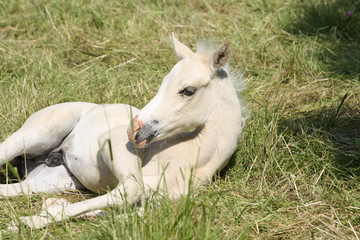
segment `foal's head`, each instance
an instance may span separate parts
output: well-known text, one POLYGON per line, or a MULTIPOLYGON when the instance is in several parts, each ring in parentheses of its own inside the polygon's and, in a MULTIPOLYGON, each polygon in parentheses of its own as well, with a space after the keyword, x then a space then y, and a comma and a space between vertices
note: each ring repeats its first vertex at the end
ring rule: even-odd
MULTIPOLYGON (((206 54, 195 53, 186 46, 177 40, 173 34, 172 40, 176 54, 180 61, 175 65, 167 76, 163 80, 156 96, 142 109, 138 115, 134 117, 133 122, 128 130, 129 140, 135 143, 139 147, 144 147, 153 141, 162 139, 203 126, 207 121, 208 117, 213 113, 216 107, 213 91, 216 86, 213 81, 221 81, 221 78, 228 76, 222 68, 229 58, 230 54, 229 42, 226 40, 221 44, 217 50, 206 54)), ((220 88, 215 90, 221 91, 220 88)))

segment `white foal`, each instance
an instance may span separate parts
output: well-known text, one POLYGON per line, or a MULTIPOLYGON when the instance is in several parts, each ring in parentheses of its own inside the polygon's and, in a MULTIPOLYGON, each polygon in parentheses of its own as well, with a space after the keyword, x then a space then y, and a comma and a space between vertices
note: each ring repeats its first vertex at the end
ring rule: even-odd
POLYGON ((49 207, 37 216, 21 217, 20 221, 31 227, 41 228, 52 222, 62 220, 111 205, 121 205, 126 201, 132 204, 139 202, 142 196, 146 196, 152 191, 159 191, 174 199, 189 192, 190 180, 194 188, 211 180, 215 173, 224 167, 235 150, 238 138, 244 125, 243 106, 241 106, 228 71, 224 67, 230 56, 230 49, 228 41, 224 41, 217 50, 195 53, 176 39, 173 34, 173 43, 175 51, 180 60, 163 80, 156 96, 140 111, 133 107, 123 104, 99 105, 88 103, 64 103, 48 107, 32 115, 21 128, 0 145, 0 165, 24 155, 29 163, 43 156, 46 158, 45 163, 39 163, 28 171, 26 179, 19 183, 0 185, 0 195, 7 196, 84 188, 103 195, 95 198, 73 204, 60 205, 49 207))

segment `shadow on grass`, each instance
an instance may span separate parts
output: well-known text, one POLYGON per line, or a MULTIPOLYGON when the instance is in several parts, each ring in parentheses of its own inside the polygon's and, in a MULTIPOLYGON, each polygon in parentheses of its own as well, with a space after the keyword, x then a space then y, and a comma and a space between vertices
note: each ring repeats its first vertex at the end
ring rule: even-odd
MULTIPOLYGON (((315 38, 318 43, 318 51, 314 54, 324 65, 324 71, 341 76, 340 79, 345 78, 356 80, 360 80, 360 0, 313 0, 309 1, 302 1, 298 3, 294 13, 290 15, 290 21, 287 22, 284 30, 295 35, 307 35, 315 38)), ((305 134, 320 133, 325 140, 329 141, 334 150, 334 164, 338 170, 338 175, 345 177, 360 176, 360 112, 356 104, 346 104, 346 95, 343 99, 345 102, 344 107, 341 111, 341 106, 343 102, 338 107, 323 109, 316 112, 310 112, 304 113, 301 117, 285 120, 280 123, 280 128, 285 129, 296 135, 296 131, 305 131, 305 134)))
POLYGON ((327 68, 326 70, 341 75, 346 75, 353 78, 360 79, 360 0, 335 0, 331 1, 323 0, 319 1, 301 1, 295 12, 295 16, 285 28, 286 31, 295 34, 304 34, 318 38, 320 43, 320 51, 318 55, 320 60, 324 63, 327 68))
POLYGON ((317 112, 309 112, 299 118, 289 119, 280 122, 280 129, 288 134, 294 135, 300 137, 302 137, 304 133, 307 135, 320 134, 322 138, 329 142, 330 145, 333 152, 333 164, 336 168, 336 176, 347 178, 360 177, 360 110, 347 107, 340 116, 335 114, 336 109, 332 108, 324 109, 317 112))
POLYGON ((238 151, 236 150, 229 160, 228 164, 221 170, 219 174, 220 178, 224 179, 230 170, 236 165, 237 159, 238 151))

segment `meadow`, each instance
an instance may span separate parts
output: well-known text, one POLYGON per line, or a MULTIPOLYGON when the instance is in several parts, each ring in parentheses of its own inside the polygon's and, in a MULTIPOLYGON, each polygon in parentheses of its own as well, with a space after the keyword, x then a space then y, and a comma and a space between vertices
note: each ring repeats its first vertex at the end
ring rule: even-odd
POLYGON ((246 89, 241 94, 251 112, 244 131, 228 167, 216 176, 212 182, 191 197, 187 196, 174 203, 164 198, 158 204, 151 202, 145 203, 143 216, 138 215, 135 207, 108 208, 108 216, 86 219, 74 218, 41 230, 32 230, 20 225, 18 233, 7 230, 8 224, 21 216, 38 213, 42 202, 49 197, 64 197, 73 203, 94 196, 89 193, 66 193, 58 195, 40 194, 0 199, 0 239, 311 239, 360 239, 360 0, 320 0, 258 0, 126 1, 84 0, 72 1, 50 0, 0 0, 0 142, 21 126, 27 117, 46 106, 62 102, 79 101, 99 103, 126 103, 142 108, 155 94, 162 79, 176 62, 170 42, 170 32, 175 32, 180 40, 195 49, 197 39, 211 39, 219 42, 226 38, 232 43, 232 70, 242 74, 246 89))

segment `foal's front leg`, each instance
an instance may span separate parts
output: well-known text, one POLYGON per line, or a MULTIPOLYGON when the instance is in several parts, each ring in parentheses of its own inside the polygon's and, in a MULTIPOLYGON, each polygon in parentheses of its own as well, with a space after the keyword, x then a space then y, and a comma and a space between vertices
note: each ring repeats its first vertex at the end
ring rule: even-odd
MULTIPOLYGON (((155 175, 143 177, 142 179, 138 180, 132 177, 130 177, 107 194, 94 198, 73 204, 53 206, 37 215, 26 217, 20 217, 19 220, 29 227, 38 229, 43 228, 53 222, 59 222, 78 215, 95 210, 105 208, 111 206, 121 206, 126 202, 132 205, 140 201, 143 196, 147 196, 150 192, 155 191, 165 192, 171 200, 176 200, 182 195, 188 194, 188 189, 176 186, 177 185, 169 186, 164 186, 163 175, 155 175)), ((180 186, 184 186, 185 182, 173 176, 168 177, 171 183, 177 180, 181 182, 180 186)))
POLYGON ((20 217, 19 220, 26 225, 31 228, 39 229, 44 227, 53 222, 57 222, 65 220, 71 217, 79 215, 90 211, 104 208, 115 205, 120 206, 126 201, 132 205, 140 200, 143 193, 142 184, 135 181, 129 179, 107 194, 94 198, 80 202, 72 204, 66 205, 59 205, 51 207, 37 215, 26 217, 20 217))

